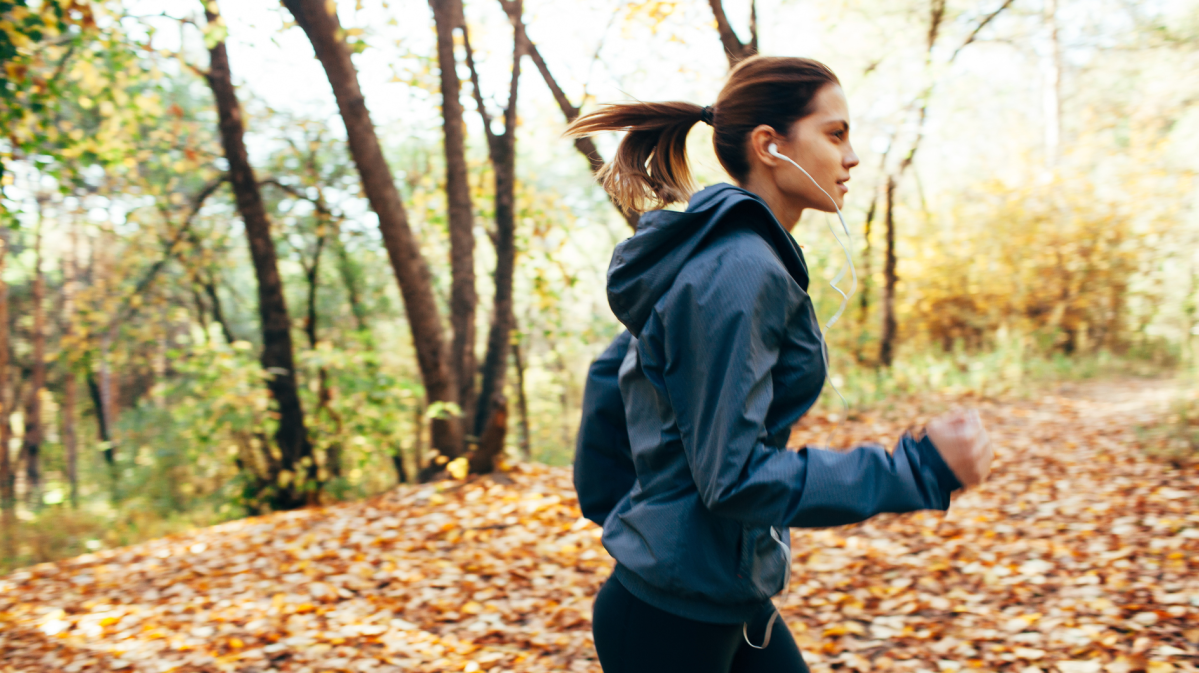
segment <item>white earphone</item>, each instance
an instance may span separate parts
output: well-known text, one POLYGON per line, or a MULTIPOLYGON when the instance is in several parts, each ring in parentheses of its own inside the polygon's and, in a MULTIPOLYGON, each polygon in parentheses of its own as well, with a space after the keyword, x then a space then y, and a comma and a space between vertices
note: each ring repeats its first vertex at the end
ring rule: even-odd
MULTIPOLYGON (((835 313, 826 323, 822 334, 827 335, 828 331, 839 319, 847 308, 849 299, 855 293, 857 284, 856 270, 846 241, 852 242, 852 236, 841 212, 836 202, 803 167, 793 160, 779 152, 776 144, 772 142, 768 146, 767 151, 771 155, 784 160, 796 167, 808 177, 813 183, 831 202, 841 223, 846 238, 844 242, 826 218, 826 225, 843 250, 847 264, 841 268, 829 285, 842 297, 841 305, 835 313), (851 277, 851 284, 848 294, 836 285, 844 278, 847 268, 851 277)), ((837 394, 848 413, 848 404, 831 379, 829 360, 827 347, 823 338, 821 344, 826 366, 826 374, 830 385, 837 394)))

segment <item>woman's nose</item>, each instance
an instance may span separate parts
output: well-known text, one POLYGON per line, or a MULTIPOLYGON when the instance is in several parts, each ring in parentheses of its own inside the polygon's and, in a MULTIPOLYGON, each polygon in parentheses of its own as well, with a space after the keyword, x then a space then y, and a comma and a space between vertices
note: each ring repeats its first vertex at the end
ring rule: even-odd
POLYGON ((857 166, 860 162, 859 158, 851 148, 847 155, 843 158, 843 164, 846 169, 851 169, 857 166))

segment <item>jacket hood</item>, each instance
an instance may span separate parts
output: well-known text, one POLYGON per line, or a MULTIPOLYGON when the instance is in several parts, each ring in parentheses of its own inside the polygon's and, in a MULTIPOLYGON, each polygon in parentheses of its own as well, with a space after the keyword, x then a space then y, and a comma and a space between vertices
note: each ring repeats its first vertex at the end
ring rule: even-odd
POLYGON ((607 274, 607 293, 610 306, 616 316, 635 337, 639 336, 656 303, 670 288, 686 263, 716 233, 729 226, 748 227, 757 231, 772 245, 787 270, 804 291, 808 289, 809 277, 805 262, 798 247, 761 198, 749 191, 724 182, 706 188, 693 195, 684 212, 660 210, 647 212, 641 217, 635 234, 616 246, 607 274))

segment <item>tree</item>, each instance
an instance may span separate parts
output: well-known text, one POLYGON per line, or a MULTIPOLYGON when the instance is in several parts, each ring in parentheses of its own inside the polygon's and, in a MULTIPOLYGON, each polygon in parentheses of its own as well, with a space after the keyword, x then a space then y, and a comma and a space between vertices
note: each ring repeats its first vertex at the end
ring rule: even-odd
MULTIPOLYGON (((320 342, 318 335, 319 326, 318 297, 321 263, 324 251, 330 244, 339 245, 341 224, 345 217, 340 213, 334 213, 327 202, 322 184, 323 178, 318 150, 323 144, 323 137, 319 131, 307 139, 308 152, 304 153, 296 143, 288 141, 312 181, 308 188, 315 193, 315 197, 309 196, 306 190, 273 179, 263 182, 278 188, 297 199, 310 202, 315 212, 314 242, 310 253, 296 247, 307 288, 304 328, 310 349, 316 350, 320 342)), ((330 384, 328 367, 322 365, 318 370, 318 401, 317 414, 324 412, 334 424, 337 438, 325 448, 325 467, 331 476, 341 476, 341 442, 343 420, 332 404, 334 392, 330 384)), ((364 325, 363 319, 358 317, 361 312, 354 289, 348 289, 352 308, 359 324, 364 325)), ((340 171, 336 170, 331 177, 335 178, 340 171)))
POLYGON ((442 97, 442 111, 446 168, 445 190, 446 194, 451 264, 450 322, 452 327, 451 364, 458 386, 458 398, 464 423, 469 423, 475 411, 475 357, 477 294, 475 285, 473 215, 465 152, 465 126, 460 95, 461 84, 457 72, 453 35, 455 28, 466 30, 461 0, 429 0, 434 19, 442 97))
POLYGON ((486 354, 483 365, 479 408, 474 420, 474 433, 479 439, 478 447, 470 459, 471 472, 486 473, 493 470, 495 458, 502 452, 506 423, 506 402, 503 395, 509 350, 514 323, 513 304, 513 279, 516 251, 515 246, 516 214, 515 210, 517 99, 524 45, 519 28, 521 9, 521 0, 516 0, 507 6, 513 25, 512 67, 506 106, 501 112, 505 130, 499 135, 492 130, 492 118, 485 105, 469 39, 464 28, 464 42, 474 95, 486 135, 494 176, 495 221, 496 227, 494 239, 497 260, 494 274, 495 294, 486 354))
MULTIPOLYGON (((866 359, 864 351, 864 346, 866 339, 866 327, 869 315, 870 297, 872 282, 872 226, 878 210, 879 184, 875 184, 872 189, 870 204, 864 219, 863 228, 863 271, 861 275, 861 288, 859 292, 859 323, 860 331, 855 351, 855 358, 858 363, 864 363, 866 359)), ((885 177, 886 162, 892 146, 889 142, 887 148, 882 154, 879 167, 880 171, 885 177)))
POLYGON ((43 271, 43 241, 45 198, 39 197, 38 222, 34 235, 34 262, 32 296, 33 331, 31 337, 32 345, 31 386, 26 402, 22 451, 26 476, 26 498, 32 508, 41 504, 41 447, 43 438, 41 397, 46 381, 45 349, 46 345, 45 302, 45 279, 43 271))
POLYGON ((432 424, 432 445, 446 458, 455 458, 463 452, 463 428, 452 407, 458 404, 458 387, 432 287, 431 272, 408 222, 407 213, 382 150, 357 80, 357 73, 333 4, 317 0, 282 0, 308 38, 329 79, 346 130, 351 154, 358 170, 367 199, 378 218, 380 231, 404 302, 427 398, 440 411, 432 424))
MULTIPOLYGON (((63 385, 62 400, 60 412, 62 420, 62 438, 71 506, 77 509, 79 504, 78 479, 78 454, 76 418, 78 376, 70 352, 64 347, 59 359, 63 373, 63 385)), ((70 227, 70 245, 68 255, 63 264, 62 313, 61 318, 62 324, 63 343, 69 348, 72 344, 73 323, 75 319, 75 301, 79 246, 77 223, 72 220, 70 227)))
POLYGON ((10 388, 9 357, 10 350, 9 335, 8 287, 2 276, 9 256, 8 243, 9 239, 7 227, 0 227, 0 529, 0 537, 3 537, 3 551, 6 557, 13 558, 13 544, 12 533, 14 525, 15 501, 15 477, 10 455, 11 426, 10 419, 12 412, 11 401, 13 397, 10 388))
MULTIPOLYGON (((894 210, 895 194, 900 180, 913 163, 918 149, 923 139, 928 110, 936 82, 931 73, 934 49, 942 28, 946 13, 946 0, 930 0, 929 11, 929 26, 926 34, 925 69, 928 74, 928 83, 909 108, 916 110, 915 134, 908 152, 904 155, 897 168, 887 176, 885 183, 885 210, 884 215, 886 247, 884 257, 884 284, 882 302, 883 315, 879 351, 879 364, 889 368, 893 361, 897 328, 894 305, 898 280, 895 244, 895 226, 894 210)), ((963 49, 975 41, 981 31, 1015 1, 1005 0, 998 8, 984 16, 974 28, 966 39, 949 57, 948 64, 952 64, 963 49)))
POLYGON ((525 389, 525 367, 519 330, 513 327, 517 333, 512 345, 516 375, 517 401, 521 432, 520 439, 520 448, 523 456, 527 461, 532 459, 528 404, 525 389))
MULTIPOLYGON (((228 176, 245 229, 258 285, 258 301, 263 339, 261 363, 269 375, 268 386, 278 407, 279 417, 275 440, 280 453, 278 460, 267 460, 271 467, 270 480, 258 484, 271 507, 277 509, 291 509, 312 501, 320 486, 317 466, 304 422, 304 417, 298 393, 290 321, 279 273, 275 248, 258 184, 246 151, 241 108, 233 86, 225 43, 222 38, 210 46, 210 66, 206 75, 218 112, 221 141, 229 167, 228 176)), ((207 0, 205 10, 210 35, 222 25, 215 0, 207 0)))

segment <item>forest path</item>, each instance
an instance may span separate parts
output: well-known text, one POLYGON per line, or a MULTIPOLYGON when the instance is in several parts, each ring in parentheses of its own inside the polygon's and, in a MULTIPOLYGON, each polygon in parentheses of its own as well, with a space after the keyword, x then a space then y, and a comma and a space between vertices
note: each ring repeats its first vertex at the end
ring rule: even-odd
MULTIPOLYGON (((568 469, 519 466, 506 484, 490 479, 402 488, 366 501, 243 520, 129 547, 38 566, 0 578, 0 671, 547 671, 598 671, 590 634, 590 602, 612 566, 593 525, 580 520, 568 469)), ((936 396, 896 403, 833 427, 836 442, 894 437, 915 418, 957 403, 978 405, 997 445, 996 469, 986 486, 956 498, 950 512, 878 517, 867 524, 830 530, 793 532, 795 556, 791 589, 775 599, 814 670, 953 671, 966 668, 1096 673, 1195 671, 1199 645, 1199 483, 1188 473, 1148 460, 1139 449, 1135 427, 1161 417, 1173 385, 1155 381, 1111 381, 1064 388, 1025 400, 995 400, 936 396)), ((813 417, 792 436, 796 442, 829 436, 828 419, 813 417)))

